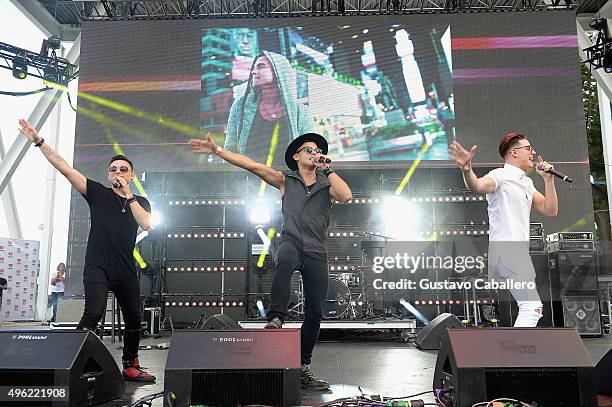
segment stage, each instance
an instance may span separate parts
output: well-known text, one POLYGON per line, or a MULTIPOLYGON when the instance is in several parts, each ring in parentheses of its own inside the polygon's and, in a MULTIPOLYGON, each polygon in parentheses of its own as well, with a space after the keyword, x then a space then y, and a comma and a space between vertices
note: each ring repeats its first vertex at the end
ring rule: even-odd
MULTIPOLYGON (((363 336, 366 340, 320 341, 315 349, 312 365, 313 370, 317 376, 328 381, 333 386, 329 392, 302 392, 302 406, 317 406, 339 398, 361 395, 358 386, 366 394, 393 397, 403 397, 430 390, 438 351, 422 351, 417 349, 414 344, 400 341, 375 340, 371 335, 363 336)), ((106 407, 127 406, 146 395, 164 391, 164 371, 168 350, 158 350, 158 345, 171 343, 171 336, 169 332, 165 332, 162 338, 144 338, 141 342, 141 347, 151 346, 151 350, 140 350, 140 363, 158 378, 155 384, 126 383, 124 398, 102 405, 106 407)), ((612 337, 582 339, 594 364, 612 347, 612 337)), ((111 343, 110 338, 105 336, 104 342, 117 362, 120 363, 121 351, 119 342, 111 343)), ((430 393, 410 399, 422 399, 427 403, 434 403, 434 397, 430 393)), ((47 330, 45 326, 28 328, 20 326, 18 329, 47 330)), ((159 398, 153 402, 152 406, 159 407, 163 405, 159 398)), ((612 402, 604 402, 600 400, 599 406, 612 406, 612 402)), ((17 329, 14 326, 3 326, 0 330, 17 329)))

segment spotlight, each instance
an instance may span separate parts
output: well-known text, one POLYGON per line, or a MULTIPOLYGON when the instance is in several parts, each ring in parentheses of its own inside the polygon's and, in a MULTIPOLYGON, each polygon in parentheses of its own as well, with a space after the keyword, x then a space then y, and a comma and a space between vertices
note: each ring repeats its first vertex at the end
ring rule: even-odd
POLYGON ((17 79, 24 79, 26 78, 28 74, 27 69, 27 62, 24 58, 20 57, 14 57, 13 62, 12 75, 17 79))
POLYGON ((161 213, 158 211, 152 211, 151 214, 151 226, 155 227, 161 224, 161 213))
POLYGON ((271 216, 269 207, 263 200, 259 200, 252 209, 250 213, 250 219, 252 223, 257 224, 265 224, 269 223, 271 216))

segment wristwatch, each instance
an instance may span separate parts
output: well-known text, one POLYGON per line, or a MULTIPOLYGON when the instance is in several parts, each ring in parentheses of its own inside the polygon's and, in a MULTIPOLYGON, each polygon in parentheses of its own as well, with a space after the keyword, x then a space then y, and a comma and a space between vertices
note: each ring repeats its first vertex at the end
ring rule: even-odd
POLYGON ((327 168, 323 169, 323 174, 327 176, 328 176, 335 171, 330 167, 325 167, 327 168))

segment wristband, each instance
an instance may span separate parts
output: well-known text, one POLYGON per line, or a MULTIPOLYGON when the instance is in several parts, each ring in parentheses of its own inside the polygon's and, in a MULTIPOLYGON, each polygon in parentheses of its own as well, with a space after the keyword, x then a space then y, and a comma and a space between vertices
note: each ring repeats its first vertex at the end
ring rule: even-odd
POLYGON ((219 155, 223 149, 221 146, 217 146, 216 150, 215 150, 214 154, 219 155))
POLYGON ((471 164, 467 164, 467 165, 461 167, 462 172, 463 171, 467 171, 471 170, 471 164))
POLYGON ((323 174, 327 176, 328 176, 335 171, 330 167, 326 167, 323 171, 323 174))
POLYGON ((39 147, 45 142, 44 138, 40 138, 42 139, 37 143, 33 144, 36 146, 34 147, 39 147))
POLYGON ((130 204, 134 202, 138 202, 137 201, 136 197, 132 196, 131 198, 127 199, 128 204, 130 204))

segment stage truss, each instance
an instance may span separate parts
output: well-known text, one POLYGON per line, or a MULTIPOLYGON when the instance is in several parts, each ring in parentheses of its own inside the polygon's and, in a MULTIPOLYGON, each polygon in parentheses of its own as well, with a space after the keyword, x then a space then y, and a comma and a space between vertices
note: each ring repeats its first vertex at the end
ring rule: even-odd
POLYGON ((178 19, 201 18, 283 17, 300 16, 404 14, 459 12, 540 11, 574 9, 578 6, 578 0, 145 0, 138 1, 116 0, 63 0, 58 2, 58 12, 79 21, 178 19))

